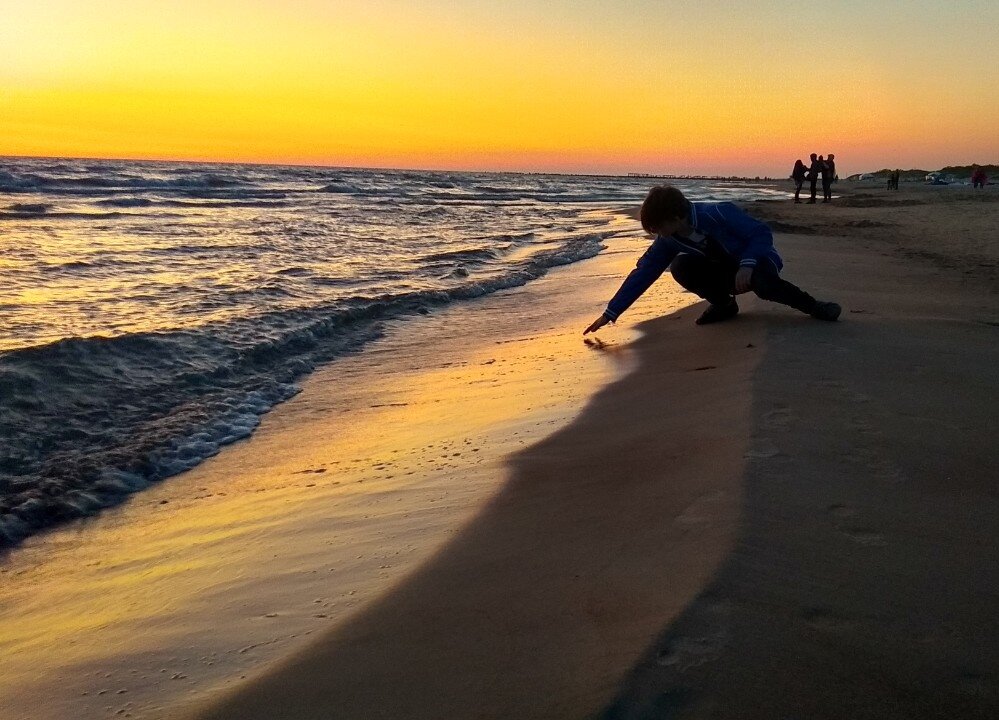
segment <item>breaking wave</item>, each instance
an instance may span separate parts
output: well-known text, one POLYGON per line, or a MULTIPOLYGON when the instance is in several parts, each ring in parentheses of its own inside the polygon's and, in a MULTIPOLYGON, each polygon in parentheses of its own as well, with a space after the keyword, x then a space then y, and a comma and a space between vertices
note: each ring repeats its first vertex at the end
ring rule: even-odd
MULTIPOLYGON (((468 281, 447 288, 348 298, 334 304, 266 314, 239 322, 206 326, 198 330, 132 334, 115 337, 73 338, 0 354, 0 435, 6 440, 0 460, 0 545, 16 543, 28 534, 57 522, 94 513, 159 480, 191 468, 230 443, 250 435, 267 409, 297 393, 296 380, 323 362, 353 351, 380 334, 383 320, 426 312, 458 300, 467 300, 526 283, 545 274, 548 269, 596 255, 603 248, 601 235, 575 238, 539 252, 489 277, 471 281, 467 272, 453 274, 468 281)), ((492 254, 482 250, 440 254, 461 257, 492 254)))

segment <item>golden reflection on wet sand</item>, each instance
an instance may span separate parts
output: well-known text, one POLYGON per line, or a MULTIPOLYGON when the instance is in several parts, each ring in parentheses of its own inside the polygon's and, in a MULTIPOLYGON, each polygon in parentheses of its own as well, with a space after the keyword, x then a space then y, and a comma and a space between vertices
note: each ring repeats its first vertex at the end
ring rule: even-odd
MULTIPOLYGON (((297 646, 307 635, 342 621, 397 582, 456 533, 504 483, 506 454, 542 438, 577 413, 594 388, 628 369, 627 331, 616 331, 613 352, 594 355, 582 344, 579 332, 633 256, 610 254, 529 285, 409 323, 396 323, 386 339, 311 376, 303 393, 267 416, 252 441, 236 444, 192 471, 139 494, 124 507, 33 539, 9 558, 0 572, 0 647, 6 662, 0 681, 0 708, 32 708, 39 718, 72 710, 81 716, 111 707, 139 716, 244 675, 250 669, 297 646), (533 309, 514 318, 506 311, 513 305, 533 309), (545 298, 548 305, 532 305, 527 295, 545 298), (574 272, 581 278, 570 287, 564 281, 574 272)), ((674 292, 647 306, 649 314, 690 301, 674 292)))

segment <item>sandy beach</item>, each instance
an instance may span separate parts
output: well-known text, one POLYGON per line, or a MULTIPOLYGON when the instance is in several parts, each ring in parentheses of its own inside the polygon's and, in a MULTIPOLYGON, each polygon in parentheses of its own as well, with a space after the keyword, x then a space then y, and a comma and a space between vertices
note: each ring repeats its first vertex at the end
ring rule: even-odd
POLYGON ((742 717, 873 718, 992 717, 999 708, 995 606, 999 577, 995 568, 996 364, 995 241, 997 197, 914 188, 896 196, 858 192, 827 208, 772 204, 768 212, 809 231, 777 238, 788 259, 787 276, 845 303, 847 317, 836 327, 807 321, 783 309, 751 301, 739 323, 703 329, 691 327, 688 310, 644 324, 636 372, 601 392, 571 426, 513 457, 509 484, 469 527, 411 578, 349 623, 197 717, 742 717))
POLYGON ((743 498, 739 539, 723 567, 679 620, 668 624, 646 650, 603 717, 993 718, 999 708, 996 604, 999 576, 991 559, 996 549, 997 386, 996 219, 997 195, 938 188, 904 187, 898 195, 861 190, 828 207, 774 203, 761 213, 810 233, 777 237, 789 260, 787 276, 832 292, 846 306, 845 320, 833 329, 795 322, 785 314, 766 311, 766 353, 754 376, 751 445, 742 477, 743 498))
POLYGON ((999 192, 903 185, 900 193, 846 183, 832 205, 759 202, 746 209, 773 224, 788 279, 845 307, 841 323, 824 324, 753 298, 739 299, 744 312, 732 323, 697 328, 699 306, 666 276, 624 317, 585 346, 581 333, 647 243, 634 222, 599 257, 562 268, 528 285, 397 326, 374 351, 313 374, 300 395, 271 413, 253 437, 112 512, 32 538, 0 568, 1 717, 7 718, 636 718, 991 718, 999 714, 999 570, 996 565, 999 362, 999 192), (384 363, 376 386, 351 385, 352 363, 384 363), (504 302, 535 309, 511 318, 504 302), (344 430, 341 412, 363 406, 344 430))

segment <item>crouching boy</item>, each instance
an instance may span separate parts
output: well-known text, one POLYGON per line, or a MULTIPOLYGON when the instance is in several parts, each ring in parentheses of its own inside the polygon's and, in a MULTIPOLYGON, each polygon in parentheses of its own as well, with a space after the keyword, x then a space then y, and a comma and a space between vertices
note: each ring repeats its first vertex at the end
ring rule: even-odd
POLYGON ((656 186, 651 189, 642 206, 640 217, 643 228, 656 238, 602 313, 583 333, 588 333, 618 319, 668 268, 678 283, 709 302, 709 306, 696 321, 699 326, 735 318, 739 311, 735 296, 751 290, 762 299, 784 304, 820 320, 833 321, 838 319, 842 309, 837 303, 818 301, 806 292, 780 277, 783 262, 774 247, 772 234, 768 226, 752 218, 730 202, 689 202, 678 188, 670 186, 656 186))

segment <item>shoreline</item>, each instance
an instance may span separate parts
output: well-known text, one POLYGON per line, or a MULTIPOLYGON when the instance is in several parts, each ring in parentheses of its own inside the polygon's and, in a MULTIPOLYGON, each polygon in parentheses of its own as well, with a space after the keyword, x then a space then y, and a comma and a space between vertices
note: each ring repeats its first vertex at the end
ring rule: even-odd
MULTIPOLYGON (((614 216, 602 209, 642 194, 645 184, 621 179, 566 178, 562 180, 479 175, 300 172, 287 168, 264 174, 249 168, 219 174, 211 167, 184 167, 165 175, 145 164, 98 167, 68 162, 13 165, 4 183, 23 195, 6 212, 12 280, 2 297, 9 311, 11 331, 2 344, 0 367, 11 389, 0 401, 0 430, 10 445, 0 476, 0 552, 39 530, 100 511, 217 453, 222 446, 251 435, 262 415, 297 392, 298 382, 319 365, 363 349, 389 318, 426 313, 535 279, 552 267, 598 254, 614 216), (412 211, 384 244, 382 223, 395 206, 412 211), (80 239, 71 262, 60 255, 60 239, 34 247, 37 236, 80 239), (76 284, 75 300, 58 300, 60 289, 76 284), (163 281, 143 289, 144 267, 163 281), (119 292, 108 292, 106 278, 115 278, 119 292), (176 242, 176 233, 198 240, 176 242)), ((772 190, 748 185, 693 185, 692 192, 719 197, 771 197, 772 190)))
POLYGON ((583 717, 610 701, 620 676, 640 657, 649 637, 663 620, 679 614, 711 577, 731 547, 741 498, 738 475, 744 460, 750 393, 745 391, 758 358, 763 324, 749 320, 732 330, 699 337, 688 331, 697 309, 687 308, 640 325, 643 336, 632 344, 639 367, 596 394, 572 423, 507 459, 511 474, 497 496, 455 537, 412 576, 352 620, 261 675, 190 715, 197 718, 316 717, 583 717), (663 433, 685 434, 695 452, 685 453, 659 440, 663 433), (729 403, 732 415, 723 428, 712 427, 709 421, 719 402, 729 403), (664 392, 674 397, 670 413, 651 422, 664 392))
MULTIPOLYGON (((396 584, 459 530, 505 481, 504 457, 570 421, 592 391, 627 371, 634 361, 624 332, 597 354, 581 343, 578 332, 646 240, 634 234, 632 221, 620 218, 624 230, 597 258, 552 270, 545 278, 428 315, 389 323, 385 337, 309 376, 301 393, 265 416, 257 432, 192 470, 153 487, 101 515, 34 536, 9 555, 0 571, 0 643, 8 670, 0 680, 0 714, 16 717, 99 717, 122 710, 134 717, 154 717, 291 652, 312 634, 338 624, 396 584)), ((691 299, 664 286, 659 302, 684 305, 691 299)))
MULTIPOLYGON (((378 451, 365 454, 329 420, 342 388, 354 399, 366 396, 331 370, 271 415, 253 438, 103 518, 53 533, 30 546, 103 581, 75 586, 23 564, 3 569, 6 621, 56 632, 21 639, 34 647, 0 694, 10 708, 100 718, 121 710, 139 717, 231 717, 306 718, 336 711, 347 717, 577 717, 735 716, 878 717, 986 717, 999 707, 994 668, 999 666, 988 601, 999 587, 987 553, 999 511, 988 473, 999 461, 988 442, 998 431, 988 400, 996 395, 996 248, 989 244, 999 202, 953 196, 874 193, 850 192, 828 207, 754 202, 749 211, 807 232, 776 235, 789 279, 844 305, 843 323, 821 324, 750 298, 736 323, 694 329, 692 301, 664 277, 615 329, 600 330, 607 352, 565 365, 551 361, 580 350, 578 333, 646 242, 638 237, 529 285, 482 301, 495 309, 508 297, 571 288, 579 318, 537 313, 540 333, 507 333, 511 342, 475 350, 455 367, 419 368, 420 331, 399 324, 413 362, 386 367, 378 403, 358 418, 378 451), (497 419, 461 388, 493 389, 512 417, 531 407, 529 421, 509 421, 477 446, 495 451, 487 462, 471 462, 454 428, 497 419), (92 569, 70 545, 89 533, 146 543, 133 557, 117 553, 92 569), (62 601, 98 601, 112 591, 133 613, 123 626, 145 636, 104 635, 124 618, 109 609, 82 623, 62 601), (416 446, 407 466, 377 439, 393 433, 395 413, 417 434, 441 429, 431 447, 416 446), (202 499, 201 521, 180 513, 178 480, 193 487, 214 472, 230 484, 202 499), (227 651, 196 642, 166 624, 194 606, 227 651), (23 685, 54 646, 63 653, 45 684, 23 685), (960 238, 949 230, 971 202, 983 212, 960 238), (364 480, 363 492, 336 490, 334 476, 364 480), (45 597, 15 608, 11 586, 45 597), (407 484, 405 473, 428 472, 438 479, 429 485, 407 484), (338 556, 337 583, 313 582, 338 556), (678 433, 692 443, 681 452, 662 440, 678 433), (337 441, 357 451, 348 458, 328 454, 337 441), (558 383, 514 385, 509 374, 558 383), (540 409, 517 393, 544 392, 540 409), (446 391, 445 413, 426 398, 446 391), (107 648, 73 647, 104 636, 107 648), (296 456, 283 458, 285 439, 294 439, 296 456), (926 206, 933 224, 906 209, 926 206), (165 678, 137 677, 136 664, 165 678), (943 266, 922 241, 952 260, 943 266), (827 233, 839 223, 851 237, 827 233)), ((474 333, 439 314, 435 346, 473 347, 474 333)))

